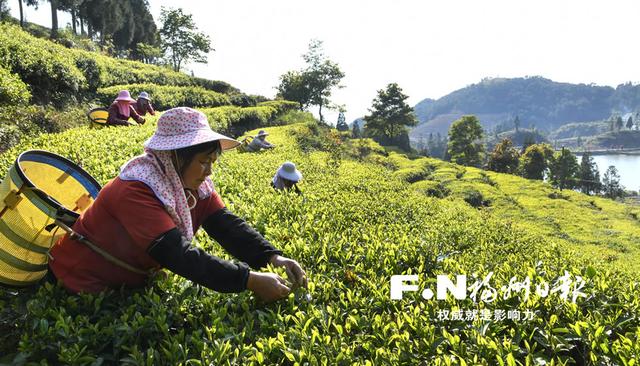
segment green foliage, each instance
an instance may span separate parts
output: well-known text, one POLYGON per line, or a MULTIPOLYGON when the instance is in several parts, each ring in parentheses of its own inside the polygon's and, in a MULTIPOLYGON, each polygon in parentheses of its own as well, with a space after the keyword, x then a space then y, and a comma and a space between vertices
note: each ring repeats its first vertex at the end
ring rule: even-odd
POLYGON ((513 146, 511 140, 507 139, 503 139, 494 149, 489 158, 488 165, 488 169, 493 171, 512 174, 516 172, 519 164, 519 153, 513 146))
POLYGON ((201 109, 202 112, 206 114, 214 130, 234 136, 239 136, 243 134, 247 131, 262 126, 273 126, 285 124, 285 122, 279 117, 296 104, 288 101, 274 101, 272 102, 265 102, 265 105, 261 105, 254 107, 241 108, 236 106, 224 106, 215 108, 201 109))
POLYGON ((111 104, 117 94, 121 90, 129 90, 133 97, 144 91, 148 92, 151 96, 153 105, 156 109, 163 110, 181 106, 190 107, 216 107, 231 104, 230 98, 227 95, 212 91, 207 90, 201 87, 189 86, 163 86, 152 84, 131 84, 129 85, 119 85, 98 89, 97 96, 102 103, 107 106, 111 104))
POLYGON ((160 18, 162 26, 159 32, 161 39, 162 46, 175 71, 179 71, 184 64, 190 61, 201 63, 207 63, 207 55, 211 49, 211 42, 208 35, 198 31, 191 15, 183 13, 182 9, 170 9, 162 7, 160 18))
POLYGON ((623 197, 624 193, 624 187, 620 185, 620 177, 615 166, 614 165, 608 167, 603 177, 602 186, 602 190, 605 196, 606 197, 612 199, 623 197))
POLYGON ((51 42, 34 38, 21 31, 18 27, 0 23, 0 66, 8 69, 11 73, 19 75, 22 81, 30 86, 33 101, 40 104, 53 103, 60 106, 75 100, 75 96, 86 86, 85 78, 75 65, 74 59, 69 52, 61 52, 64 48, 51 42))
POLYGON ((601 190, 600 174, 596 164, 591 156, 587 151, 582 155, 581 160, 579 174, 579 187, 582 192, 588 195, 592 193, 597 193, 601 190))
POLYGON ((316 121, 312 113, 298 110, 290 110, 277 118, 284 125, 296 123, 312 123, 316 121))
POLYGON ((550 176, 549 177, 552 184, 562 190, 566 188, 571 189, 575 188, 578 184, 577 180, 580 169, 575 156, 567 149, 563 147, 560 152, 556 154, 549 165, 550 176))
POLYGON ((31 94, 26 84, 20 80, 19 76, 0 66, 0 105, 6 105, 27 104, 31 98, 31 94))
POLYGON ((553 156, 553 150, 549 144, 535 144, 529 146, 525 151, 520 158, 519 171, 522 176, 528 179, 533 179, 542 180, 549 166, 549 162, 553 156))
POLYGON ((340 112, 336 124, 336 128, 337 130, 342 132, 349 131, 349 127, 347 123, 343 112, 340 112))
POLYGON ((414 126, 418 123, 413 110, 406 102, 408 96, 402 93, 402 90, 397 83, 391 83, 384 89, 378 90, 378 94, 373 101, 372 106, 369 110, 371 114, 364 117, 366 122, 365 129, 365 133, 378 141, 383 145, 398 145, 397 140, 408 133, 406 126, 414 126))
POLYGON ((483 135, 483 131, 479 121, 475 116, 464 116, 452 124, 449 132, 448 149, 448 153, 452 161, 462 165, 475 166, 477 167, 481 165, 483 160, 484 148, 481 142, 483 135))
MULTIPOLYGON (((257 303, 250 293, 223 294, 203 289, 174 274, 153 279, 146 289, 113 291, 95 295, 71 295, 59 287, 47 285, 29 293, 0 290, 0 363, 93 364, 356 364, 511 365, 604 363, 628 365, 640 355, 639 306, 637 271, 631 276, 606 267, 606 262, 588 262, 601 255, 589 241, 602 238, 606 230, 617 230, 614 240, 628 244, 630 257, 638 258, 632 239, 640 235, 623 204, 566 191, 571 201, 549 199, 550 186, 506 174, 486 173, 497 186, 481 183, 480 171, 432 159, 409 160, 398 153, 383 157, 401 168, 429 164, 435 182, 451 191, 445 199, 437 199, 413 187, 427 181, 409 184, 394 177, 394 173, 381 164, 343 159, 337 166, 331 162, 331 152, 312 149, 304 153, 296 144, 296 131, 318 132, 306 124, 266 129, 278 148, 261 154, 223 153, 213 173, 214 184, 230 210, 243 217, 277 247, 302 264, 310 278, 311 301, 302 301, 298 293, 269 306, 257 303), (534 285, 543 280, 552 281, 566 272, 587 282, 582 290, 589 296, 573 304, 554 295, 544 298, 532 294, 528 302, 515 298, 476 303, 469 300, 424 301, 418 293, 406 293, 404 301, 389 300, 389 277, 396 274, 419 274, 425 285, 439 274, 487 275, 492 270, 491 284, 507 285, 514 275, 520 280, 529 275, 534 285), (537 313, 532 321, 437 321, 438 310, 530 310, 537 313), (303 195, 282 194, 270 188, 269 179, 284 160, 293 160, 305 175, 303 195), (458 198, 468 187, 477 190, 485 200, 492 199, 491 207, 472 208, 458 198), (593 200, 603 209, 595 216, 587 200, 593 200), (558 234, 572 237, 580 245, 577 250, 558 234), (580 257, 587 247, 592 258, 580 257)), ((92 130, 81 128, 39 137, 0 155, 0 170, 5 171, 21 150, 43 148, 78 160, 102 185, 118 173, 120 165, 142 151, 142 144, 154 131, 155 118, 139 128, 92 130)), ((219 246, 201 232, 196 235, 195 243, 215 255, 230 258, 219 246)))
POLYGON ((279 97, 298 102, 301 110, 305 109, 308 105, 315 105, 319 106, 319 113, 320 121, 324 123, 322 112, 322 107, 330 107, 330 98, 333 88, 338 87, 341 80, 345 76, 337 64, 330 60, 323 54, 322 45, 322 41, 316 40, 312 40, 309 44, 308 52, 302 56, 308 66, 302 71, 289 71, 280 77, 281 83, 277 88, 279 97))
POLYGON ((60 132, 69 128, 79 126, 86 123, 85 109, 78 107, 59 111, 51 107, 16 105, 18 106, 6 106, 0 109, 0 152, 5 151, 25 139, 31 138, 41 133, 53 133, 60 132))
POLYGON ((49 41, 33 37, 16 26, 2 23, 0 27, 0 67, 18 75, 23 82, 28 85, 32 94, 32 101, 39 104, 53 103, 59 106, 73 102, 78 99, 92 99, 97 89, 117 85, 150 83, 160 85, 183 86, 199 86, 209 90, 221 93, 239 93, 237 89, 224 82, 191 77, 183 73, 175 72, 165 68, 133 61, 112 58, 92 52, 75 49, 68 49, 49 41))

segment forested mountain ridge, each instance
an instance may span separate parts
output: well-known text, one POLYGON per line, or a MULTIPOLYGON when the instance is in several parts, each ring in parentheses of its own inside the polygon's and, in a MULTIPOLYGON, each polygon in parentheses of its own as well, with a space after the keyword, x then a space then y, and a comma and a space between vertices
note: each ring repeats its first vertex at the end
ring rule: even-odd
POLYGON ((523 127, 535 127, 541 130, 551 131, 569 123, 603 120, 615 113, 623 114, 640 110, 640 86, 629 83, 619 85, 615 88, 590 84, 574 84, 557 82, 541 77, 526 77, 522 78, 486 78, 479 82, 453 92, 437 100, 425 99, 417 104, 414 108, 420 124, 410 132, 413 138, 433 132, 447 133, 449 125, 460 116, 466 114, 475 114, 487 130, 500 124, 512 122, 517 115, 523 127))

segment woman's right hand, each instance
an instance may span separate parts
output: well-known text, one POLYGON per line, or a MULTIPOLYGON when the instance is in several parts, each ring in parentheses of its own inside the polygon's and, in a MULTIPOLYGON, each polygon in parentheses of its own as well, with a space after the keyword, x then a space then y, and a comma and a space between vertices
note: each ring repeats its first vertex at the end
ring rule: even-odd
POLYGON ((266 302, 272 302, 285 297, 290 293, 291 289, 286 285, 286 281, 278 275, 274 273, 267 273, 250 271, 247 283, 247 288, 256 294, 261 299, 266 302))

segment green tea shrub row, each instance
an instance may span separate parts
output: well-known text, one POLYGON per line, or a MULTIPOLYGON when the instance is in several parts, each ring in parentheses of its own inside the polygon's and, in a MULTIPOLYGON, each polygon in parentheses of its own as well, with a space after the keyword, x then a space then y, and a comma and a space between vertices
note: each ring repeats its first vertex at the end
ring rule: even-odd
POLYGON ((1 66, 0 67, 0 105, 6 105, 25 104, 29 102, 31 95, 27 86, 20 78, 17 74, 13 73, 1 66))
POLYGON ((25 139, 32 138, 41 133, 57 133, 73 127, 77 127, 87 123, 86 108, 81 106, 74 108, 69 108, 62 111, 57 110, 49 106, 27 106, 17 105, 15 106, 5 106, 0 109, 0 152, 4 151, 19 143, 25 139))
POLYGON ((74 102, 80 99, 91 99, 98 88, 116 85, 149 83, 161 85, 196 86, 220 93, 240 93, 237 89, 224 82, 192 77, 166 68, 134 61, 113 58, 96 53, 77 49, 69 49, 50 41, 32 36, 15 25, 3 23, 0 26, 0 66, 19 76, 22 81, 30 87, 33 102, 40 104, 52 103, 59 106, 74 102))
POLYGON ((99 100, 106 106, 110 105, 117 95, 120 90, 129 90, 134 99, 140 92, 145 91, 151 95, 153 107, 159 110, 164 110, 180 106, 189 107, 216 107, 231 104, 229 96, 224 94, 208 90, 201 87, 189 86, 173 86, 149 84, 131 84, 127 85, 119 85, 98 89, 97 95, 99 100))
POLYGON ((295 103, 288 101, 273 101, 266 105, 260 104, 255 107, 251 107, 243 108, 235 106, 224 106, 216 108, 211 108, 201 109, 207 116, 214 130, 225 132, 233 136, 240 136, 246 131, 260 127, 280 125, 283 123, 279 120, 279 116, 287 111, 295 103))
MULTIPOLYGON (((461 200, 432 198, 413 188, 415 184, 404 182, 383 165, 344 158, 337 164, 330 163, 331 152, 312 149, 303 152, 296 143, 297 136, 311 131, 308 124, 266 128, 276 149, 254 154, 224 153, 216 164, 212 176, 217 190, 231 210, 241 216, 289 256, 301 262, 309 277, 312 300, 305 300, 300 290, 275 304, 259 304, 250 293, 222 294, 203 289, 176 275, 155 278, 145 289, 112 291, 96 295, 70 295, 59 286, 44 286, 33 292, 0 291, 0 316, 4 333, 0 335, 0 363, 91 365, 95 364, 150 365, 154 364, 331 365, 635 365, 640 354, 640 286, 636 277, 590 265, 575 255, 582 247, 571 250, 559 245, 554 236, 514 224, 538 219, 516 212, 507 220, 487 209, 476 209, 461 200), (418 274, 423 286, 431 286, 438 274, 480 276, 493 272, 492 285, 508 285, 512 276, 521 282, 527 275, 534 285, 566 274, 575 278, 580 275, 586 283, 582 290, 587 296, 574 303, 560 299, 557 293, 544 297, 533 293, 526 301, 520 296, 475 302, 470 299, 423 300, 419 292, 407 292, 403 300, 389 299, 391 275, 418 274), (535 317, 530 321, 437 320, 440 310, 493 310, 535 311, 535 317), (268 185, 275 171, 284 160, 294 161, 304 174, 300 195, 275 191, 268 185)), ((120 165, 143 151, 141 144, 154 132, 155 117, 142 127, 97 129, 78 128, 54 135, 42 135, 0 155, 0 170, 5 171, 21 150, 41 147, 80 162, 102 185, 118 174, 120 165)), ((504 174, 489 174, 500 188, 537 200, 545 199, 543 183, 532 181, 526 190, 518 189, 525 179, 506 183, 504 174)), ((221 257, 230 257, 206 235, 197 234, 196 244, 221 257)), ((467 181, 479 191, 496 188, 478 181, 467 181)), ((395 156, 394 164, 401 170, 411 165, 395 156)), ((458 179, 478 179, 471 168, 458 179)), ((436 172, 449 166, 432 163, 436 172)), ((450 169, 454 180, 460 170, 450 169)), ((553 200, 557 206, 567 201, 553 200)))

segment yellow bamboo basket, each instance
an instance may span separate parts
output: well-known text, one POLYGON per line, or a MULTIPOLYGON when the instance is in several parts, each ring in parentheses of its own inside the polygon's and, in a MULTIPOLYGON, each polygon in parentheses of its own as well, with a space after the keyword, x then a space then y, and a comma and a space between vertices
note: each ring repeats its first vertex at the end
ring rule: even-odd
POLYGON ((89 118, 91 127, 94 128, 101 128, 106 126, 108 118, 109 112, 108 114, 108 109, 104 108, 94 108, 87 113, 87 117, 89 118))
POLYGON ((101 188, 97 181, 79 166, 65 158, 47 151, 31 150, 22 153, 9 170, 7 175, 0 185, 0 283, 12 286, 28 286, 40 280, 47 273, 48 251, 66 233, 56 225, 56 221, 65 223, 69 226, 90 206, 97 196, 101 188))

